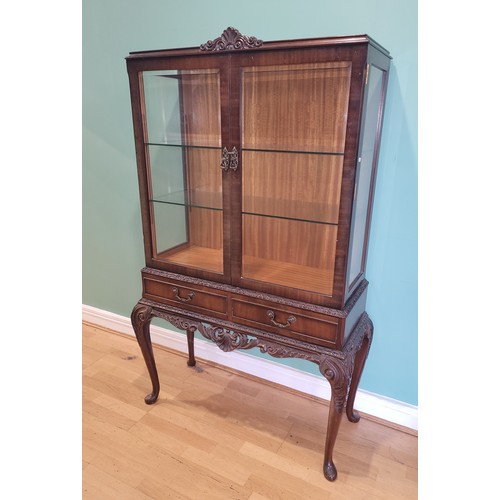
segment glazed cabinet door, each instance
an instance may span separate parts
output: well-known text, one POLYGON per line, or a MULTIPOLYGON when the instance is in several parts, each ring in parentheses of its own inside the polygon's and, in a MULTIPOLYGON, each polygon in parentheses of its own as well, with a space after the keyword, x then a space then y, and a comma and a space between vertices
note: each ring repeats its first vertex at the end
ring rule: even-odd
POLYGON ((296 300, 332 307, 343 307, 346 297, 354 291, 364 276, 371 199, 386 82, 385 55, 367 75, 368 47, 346 45, 334 47, 315 47, 295 49, 234 51, 218 54, 145 56, 128 60, 140 189, 146 259, 147 266, 176 273, 220 282, 296 300))
POLYGON ((224 205, 224 171, 221 167, 224 143, 228 132, 228 63, 223 58, 190 58, 150 61, 141 68, 130 69, 138 156, 141 189, 147 265, 171 271, 218 281, 229 281, 229 238, 223 238, 229 227, 228 212, 224 205))
POLYGON ((328 303, 333 295, 343 173, 345 164, 347 131, 353 68, 352 59, 324 50, 312 53, 307 51, 290 55, 285 52, 267 57, 239 57, 232 65, 233 87, 240 93, 239 142, 241 150, 241 205, 239 209, 241 240, 241 265, 234 279, 239 285, 301 300, 328 303))

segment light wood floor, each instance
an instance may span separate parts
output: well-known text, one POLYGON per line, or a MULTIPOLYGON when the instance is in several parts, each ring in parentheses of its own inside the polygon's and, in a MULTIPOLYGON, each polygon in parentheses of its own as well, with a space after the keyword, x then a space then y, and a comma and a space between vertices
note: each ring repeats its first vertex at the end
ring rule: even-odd
POLYGON ((339 475, 335 482, 329 483, 322 475, 323 450, 328 409, 326 404, 222 369, 198 360, 195 368, 187 368, 185 356, 158 347, 155 352, 162 387, 157 403, 149 407, 142 399, 150 390, 150 382, 143 359, 135 339, 83 324, 83 498, 96 500, 159 499, 315 499, 417 499, 417 437, 363 418, 356 425, 343 419, 334 451, 334 459, 339 475))

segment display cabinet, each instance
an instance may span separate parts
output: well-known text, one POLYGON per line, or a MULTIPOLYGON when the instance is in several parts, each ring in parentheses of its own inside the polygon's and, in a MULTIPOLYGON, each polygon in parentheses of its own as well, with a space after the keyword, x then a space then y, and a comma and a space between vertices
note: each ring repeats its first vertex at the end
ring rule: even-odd
POLYGON ((333 481, 337 473, 331 457, 344 406, 349 421, 360 420, 353 408, 355 394, 372 339, 373 326, 365 310, 367 287, 365 272, 374 185, 390 59, 389 53, 366 35, 298 40, 265 42, 228 27, 221 36, 196 48, 131 52, 126 59, 130 85, 146 264, 142 272, 143 294, 130 317, 154 387, 145 402, 154 404, 159 394, 159 383, 149 332, 151 318, 160 317, 187 333, 189 366, 194 365, 193 339, 195 330, 225 351, 256 348, 275 357, 296 357, 314 362, 331 385, 332 395, 327 425, 324 468, 325 477, 333 481))

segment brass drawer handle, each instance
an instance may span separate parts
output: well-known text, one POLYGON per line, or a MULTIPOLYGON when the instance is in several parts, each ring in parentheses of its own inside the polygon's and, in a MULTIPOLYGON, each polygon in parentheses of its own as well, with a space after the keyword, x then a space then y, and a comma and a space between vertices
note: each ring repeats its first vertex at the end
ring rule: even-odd
POLYGON ((172 290, 176 299, 182 302, 188 302, 192 300, 194 298, 195 294, 194 292, 189 292, 187 298, 184 298, 179 295, 179 291, 177 287, 173 287, 172 290))
POLYGON ((284 324, 275 321, 275 313, 271 310, 267 310, 267 314, 270 319, 272 324, 280 328, 285 328, 290 327, 293 322, 297 321, 295 317, 291 315, 287 318, 287 322, 284 324))

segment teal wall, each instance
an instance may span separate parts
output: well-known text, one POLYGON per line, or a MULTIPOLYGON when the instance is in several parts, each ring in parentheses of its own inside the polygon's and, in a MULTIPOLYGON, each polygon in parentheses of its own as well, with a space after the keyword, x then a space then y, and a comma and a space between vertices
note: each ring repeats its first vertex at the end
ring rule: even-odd
MULTIPOLYGON (((366 390, 417 405, 417 0, 411 0, 309 0, 256 0, 241 2, 185 0, 181 1, 151 0, 144 2, 133 0, 83 0, 83 303, 128 317, 141 292, 139 271, 144 263, 136 168, 128 84, 124 58, 129 51, 194 46, 216 37, 228 26, 234 26, 242 32, 265 40, 359 34, 367 33, 390 51, 393 59, 389 85, 372 224, 367 276, 370 283, 367 309, 375 324, 375 338, 360 386, 366 390)), ((289 360, 287 364, 318 374, 315 365, 289 360)))

